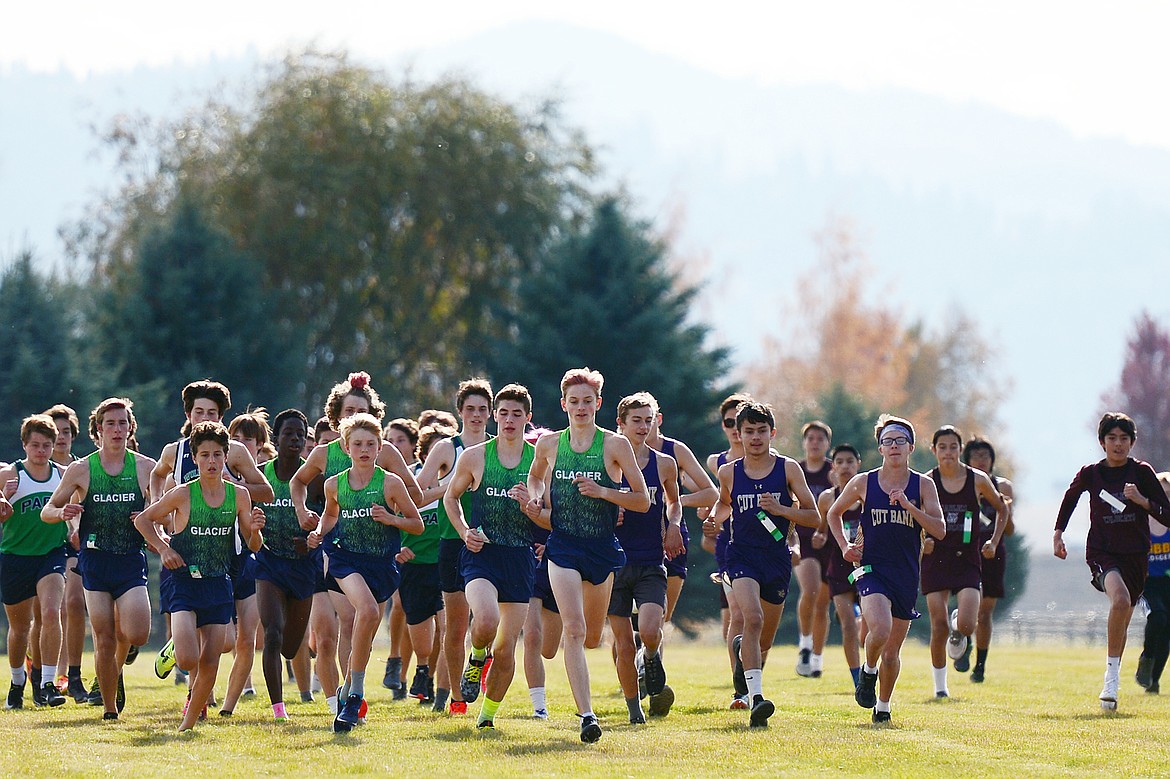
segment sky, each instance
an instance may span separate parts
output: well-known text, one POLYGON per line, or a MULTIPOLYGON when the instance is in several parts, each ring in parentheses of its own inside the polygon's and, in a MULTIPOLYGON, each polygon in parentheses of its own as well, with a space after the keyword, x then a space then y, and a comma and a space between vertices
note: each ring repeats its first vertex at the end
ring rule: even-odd
POLYGON ((7 10, 0 31, 0 69, 17 64, 39 72, 65 68, 81 76, 149 65, 205 61, 210 55, 237 56, 253 49, 263 55, 284 50, 291 43, 314 43, 382 57, 444 44, 522 19, 554 19, 616 34, 656 52, 669 54, 717 74, 775 84, 833 84, 852 89, 898 87, 959 102, 976 101, 1024 116, 1055 120, 1078 136, 1119 138, 1137 144, 1170 147, 1170 107, 1163 98, 1170 57, 1164 34, 1170 27, 1170 4, 1155 2, 1002 2, 797 2, 733 3, 700 12, 680 12, 676 3, 601 0, 591 3, 506 2, 387 3, 382 0, 348 0, 344 3, 207 1, 189 5, 125 0, 121 2, 21 4, 7 10), (69 25, 58 23, 67 12, 69 25))

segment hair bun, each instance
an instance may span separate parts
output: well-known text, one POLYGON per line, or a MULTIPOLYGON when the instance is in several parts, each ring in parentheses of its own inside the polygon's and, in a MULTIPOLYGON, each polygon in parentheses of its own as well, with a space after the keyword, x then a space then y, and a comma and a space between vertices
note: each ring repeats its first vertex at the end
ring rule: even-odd
POLYGON ((363 371, 361 372, 351 373, 348 378, 351 389, 361 389, 369 385, 370 379, 370 375, 363 371))

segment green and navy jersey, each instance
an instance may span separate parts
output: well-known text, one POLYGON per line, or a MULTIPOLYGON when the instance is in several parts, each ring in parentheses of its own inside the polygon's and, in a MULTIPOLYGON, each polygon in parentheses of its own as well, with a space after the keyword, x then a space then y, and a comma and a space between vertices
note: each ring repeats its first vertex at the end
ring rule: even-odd
MULTIPOLYGON (((450 540, 459 540, 460 536, 452 524, 441 499, 438 501, 440 538, 450 540)), ((452 473, 459 457, 466 447, 460 435, 456 435, 451 440, 454 451, 451 467, 452 473)), ((461 500, 461 504, 465 518, 470 517, 471 513, 471 500, 469 492, 465 492, 461 500)))
POLYGON ((270 503, 261 503, 257 504, 265 513, 264 547, 274 555, 288 559, 297 559, 303 556, 296 552, 294 542, 296 538, 305 539, 307 534, 300 526, 291 498, 289 482, 280 480, 276 474, 276 460, 270 460, 263 465, 263 472, 274 492, 274 500, 270 503))
MULTIPOLYGON (((439 499, 419 509, 424 527, 423 533, 416 535, 406 534, 402 536, 402 546, 411 549, 414 554, 414 558, 408 562, 412 564, 436 564, 438 560, 438 550, 440 535, 440 526, 439 507, 442 501, 439 499)), ((416 477, 421 470, 421 463, 413 467, 413 471, 416 477)))
POLYGON ((34 479, 25 467, 25 461, 18 461, 14 463, 18 483, 16 491, 9 500, 15 513, 3 524, 3 534, 0 540, 0 552, 24 556, 39 556, 44 555, 63 545, 68 535, 68 526, 66 522, 50 523, 42 521, 40 514, 42 507, 47 504, 53 492, 61 480, 61 471, 55 464, 49 463, 50 474, 44 482, 34 479))
POLYGON ((171 536, 170 547, 184 559, 185 569, 179 569, 178 574, 185 573, 193 578, 211 578, 228 576, 233 569, 234 560, 239 551, 237 525, 237 504, 236 485, 224 481, 225 495, 222 505, 215 507, 208 505, 203 495, 201 482, 197 480, 188 483, 190 509, 187 523, 183 530, 171 536))
POLYGON ((384 494, 386 472, 375 465, 373 476, 368 484, 360 489, 354 489, 349 481, 352 470, 348 468, 337 476, 337 500, 339 507, 339 515, 332 543, 343 550, 358 554, 392 557, 400 550, 400 537, 398 528, 375 521, 372 516, 372 506, 380 505, 389 510, 384 494))
POLYGON ((606 500, 582 495, 573 479, 579 476, 591 478, 602 487, 615 489, 619 486, 611 479, 605 466, 604 453, 605 430, 598 428, 590 448, 584 453, 575 453, 570 444, 570 431, 566 429, 560 433, 556 458, 553 464, 550 488, 552 530, 583 538, 614 538, 618 511, 617 505, 606 500))
POLYGON ((521 459, 514 468, 505 468, 500 462, 497 449, 498 438, 487 442, 484 454, 484 468, 479 487, 472 492, 472 511, 467 518, 468 526, 480 528, 491 544, 507 547, 526 547, 532 544, 531 524, 519 503, 508 495, 508 491, 517 484, 526 483, 535 451, 534 446, 525 442, 521 459))
POLYGON ((85 457, 89 470, 89 485, 83 504, 79 532, 82 548, 122 554, 137 552, 144 548, 145 541, 134 525, 131 516, 145 509, 146 501, 140 486, 133 452, 126 450, 122 471, 113 475, 107 474, 101 464, 100 451, 96 451, 85 457))
POLYGON ((351 467, 352 463, 352 458, 343 450, 341 439, 336 439, 328 444, 326 450, 326 463, 323 477, 327 480, 332 477, 351 467))

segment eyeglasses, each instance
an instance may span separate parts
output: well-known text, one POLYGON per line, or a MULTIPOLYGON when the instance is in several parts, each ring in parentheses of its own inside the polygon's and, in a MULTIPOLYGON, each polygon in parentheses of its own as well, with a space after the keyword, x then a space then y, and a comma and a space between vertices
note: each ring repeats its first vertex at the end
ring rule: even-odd
POLYGON ((883 438, 878 442, 883 446, 904 446, 910 443, 910 439, 904 436, 898 436, 900 437, 888 438, 883 438))
POLYGON ((736 419, 733 417, 727 417, 722 419, 722 423, 724 428, 730 429, 735 427, 736 423, 736 419))

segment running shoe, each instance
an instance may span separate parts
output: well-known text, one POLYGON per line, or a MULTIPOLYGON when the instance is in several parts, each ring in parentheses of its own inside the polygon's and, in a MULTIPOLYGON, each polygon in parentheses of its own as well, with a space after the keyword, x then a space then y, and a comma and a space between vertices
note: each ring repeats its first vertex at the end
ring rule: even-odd
POLYGON ((44 699, 44 689, 39 685, 39 680, 29 679, 33 682, 32 691, 32 697, 34 705, 40 707, 47 705, 44 699))
POLYGON ((985 671, 984 666, 978 664, 971 670, 970 680, 974 683, 983 683, 985 676, 985 671))
MULTIPOLYGON (((174 646, 174 642, 171 638, 163 647, 156 656, 154 663, 154 671, 157 677, 161 679, 166 679, 174 669, 176 665, 174 646)), ((178 683, 178 677, 175 682, 178 683)))
POLYGON ((639 688, 639 695, 640 699, 645 699, 648 694, 645 673, 645 654, 644 647, 639 646, 635 653, 634 664, 637 676, 639 688))
POLYGON ((489 673, 493 662, 493 655, 489 652, 486 657, 480 683, 482 692, 486 693, 487 682, 489 673))
POLYGON ((936 691, 935 696, 935 700, 949 698, 949 691, 936 691))
POLYGON ((872 724, 879 726, 891 725, 891 713, 887 711, 879 711, 875 708, 872 714, 872 724))
POLYGON ((314 702, 314 694, 310 691, 304 691, 300 693, 300 698, 303 703, 310 703, 314 702))
POLYGON ((41 693, 39 699, 35 699, 36 705, 43 706, 55 707, 63 705, 66 701, 65 696, 60 692, 52 681, 44 683, 41 689, 41 693))
MULTIPOLYGON (((951 612, 949 620, 950 631, 947 643, 947 653, 949 658, 958 661, 968 649, 969 642, 966 636, 957 630, 957 622, 958 610, 956 609, 951 612)), ((957 666, 955 670, 959 670, 957 666)))
POLYGON ((117 712, 103 712, 103 721, 116 721, 120 718, 117 712))
POLYGON ((479 696, 481 689, 481 683, 486 659, 477 660, 473 657, 469 657, 467 665, 463 672, 460 684, 460 690, 465 703, 473 703, 479 696))
POLYGON ((18 710, 23 708, 23 695, 25 685, 17 685, 11 682, 5 706, 5 710, 18 710))
POLYGON ((630 714, 629 723, 632 725, 639 725, 646 724, 646 717, 639 706, 638 712, 630 714))
POLYGON ((246 686, 242 691, 241 697, 246 699, 247 698, 256 697, 256 692, 255 688, 251 686, 246 686))
POLYGON ((645 672, 646 688, 648 695, 652 698, 662 693, 666 684, 667 678, 660 654, 656 653, 652 655, 645 656, 645 672))
POLYGON ((340 709, 333 723, 333 732, 349 732, 358 724, 361 705, 362 701, 362 697, 357 694, 351 694, 340 709))
POLYGON ((459 701, 451 700, 449 703, 449 713, 452 715, 467 715, 467 703, 464 701, 459 701))
POLYGON ((488 720, 479 721, 476 726, 477 730, 488 731, 494 731, 495 728, 493 720, 487 719, 488 720))
POLYGON ((128 650, 124 665, 131 665, 138 659, 140 648, 137 646, 131 645, 128 650))
POLYGON ((775 711, 775 707, 773 703, 765 698, 761 695, 756 695, 751 708, 750 721, 750 727, 755 728, 760 728, 767 727, 767 721, 775 711))
POLYGON ((68 691, 68 686, 69 680, 67 674, 59 674, 55 682, 57 689, 65 695, 68 691))
POLYGON ((89 693, 86 689, 82 680, 80 677, 69 678, 67 692, 78 704, 84 703, 88 700, 89 693))
MULTIPOLYGON (((123 674, 119 672, 116 696, 116 710, 120 713, 124 710, 126 701, 124 678, 123 674)), ((206 711, 206 707, 204 707, 204 711, 206 711)))
POLYGON ((1160 694, 1160 689, 1159 682, 1155 681, 1146 689, 1147 694, 1160 694))
POLYGON ((366 699, 363 697, 360 704, 358 718, 358 725, 365 725, 368 713, 368 705, 366 699))
POLYGON ((1108 711, 1114 711, 1117 709, 1118 697, 1119 679, 1115 676, 1111 676, 1107 674, 1103 689, 1099 696, 1101 708, 1108 711))
POLYGON ((668 715, 675 700, 675 695, 672 688, 665 684, 659 694, 649 696, 649 705, 648 709, 650 717, 664 717, 668 715))
POLYGON ((748 695, 748 690, 744 673, 744 669, 740 655, 742 643, 742 635, 738 635, 733 638, 732 646, 735 657, 735 664, 733 672, 733 685, 736 697, 740 698, 748 695))
POLYGON ((583 716, 581 721, 580 736, 581 741, 585 743, 594 743, 600 740, 602 734, 602 730, 595 715, 583 716))
POLYGON ((1144 689, 1148 690, 1153 683, 1152 677, 1153 665, 1153 659, 1148 657, 1143 653, 1139 658, 1136 671, 1135 678, 1138 685, 1144 689))
POLYGON ((855 700, 860 707, 868 709, 873 709, 876 705, 877 700, 876 687, 878 679, 878 673, 867 673, 863 667, 860 672, 860 676, 859 681, 855 689, 855 700))
POLYGON ((99 706, 103 705, 103 697, 101 691, 98 677, 95 675, 92 685, 87 696, 87 700, 90 705, 99 706))
POLYGON ((799 676, 808 677, 812 676, 811 657, 811 649, 800 649, 797 662, 795 667, 795 671, 799 676))
POLYGON ((401 679, 402 661, 402 657, 392 657, 387 659, 385 667, 385 671, 382 683, 385 688, 396 691, 402 688, 403 684, 401 679))
POLYGON ((532 715, 534 719, 543 720, 549 720, 549 714, 547 709, 542 708, 540 709, 534 709, 533 715, 532 715))
POLYGON ((425 700, 428 696, 428 683, 430 680, 428 669, 420 667, 417 668, 409 690, 410 697, 420 700, 425 700))
POLYGON ((748 710, 751 706, 750 701, 747 695, 739 696, 741 695, 735 695, 729 707, 730 710, 748 710))
POLYGON ((954 660, 954 667, 957 672, 964 673, 970 669, 970 659, 973 647, 971 641, 964 635, 964 640, 966 644, 965 650, 960 657, 954 660))

